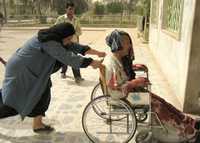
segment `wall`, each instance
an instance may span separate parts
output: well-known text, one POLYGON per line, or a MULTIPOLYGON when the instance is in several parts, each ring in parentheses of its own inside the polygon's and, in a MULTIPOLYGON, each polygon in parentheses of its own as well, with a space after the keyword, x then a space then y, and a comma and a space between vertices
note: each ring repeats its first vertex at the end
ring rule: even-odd
POLYGON ((199 77, 200 73, 200 38, 200 0, 196 1, 196 7, 195 11, 193 28, 192 33, 191 47, 190 54, 189 63, 187 80, 185 96, 184 109, 185 112, 196 114, 200 115, 200 75, 199 77))
POLYGON ((188 67, 191 42, 193 24, 193 20, 195 7, 195 1, 197 0, 184 0, 183 7, 183 12, 180 37, 179 39, 175 38, 167 32, 162 29, 162 16, 163 0, 159 0, 159 7, 158 24, 157 28, 156 26, 151 24, 150 27, 150 34, 149 45, 154 55, 160 66, 175 94, 178 98, 182 105, 182 107, 184 106, 185 92, 186 83, 188 67))

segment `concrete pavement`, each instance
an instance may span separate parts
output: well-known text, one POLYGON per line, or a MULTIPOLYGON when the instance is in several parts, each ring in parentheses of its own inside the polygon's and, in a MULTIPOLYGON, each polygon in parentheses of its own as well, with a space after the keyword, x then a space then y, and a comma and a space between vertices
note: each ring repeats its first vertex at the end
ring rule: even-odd
MULTIPOLYGON (((70 67, 67 73, 69 77, 65 79, 60 79, 60 73, 58 72, 53 75, 52 76, 53 85, 52 90, 52 98, 50 106, 45 119, 46 122, 52 124, 56 128, 56 132, 49 135, 38 135, 32 132, 32 121, 30 118, 26 118, 22 123, 19 116, 0 120, 0 143, 88 143, 89 141, 84 133, 81 125, 81 121, 82 113, 86 105, 90 100, 90 94, 93 88, 98 81, 98 71, 93 69, 89 67, 89 68, 80 70, 85 81, 79 85, 74 82, 72 73, 70 67)), ((163 97, 178 108, 180 108, 180 104, 174 95, 168 83, 150 51, 148 45, 144 44, 137 38, 136 33, 137 33, 136 29, 126 29, 128 28, 122 29, 130 33, 133 39, 136 58, 135 63, 141 63, 145 64, 149 67, 149 71, 150 79, 152 83, 152 91, 157 94, 163 97)), ((0 34, 0 56, 6 59, 8 59, 17 48, 21 46, 24 42, 34 34, 37 33, 37 29, 19 30, 12 30, 4 29, 0 34)), ((109 51, 105 43, 105 39, 106 35, 114 29, 108 28, 100 28, 96 30, 93 28, 85 28, 82 35, 80 39, 81 43, 85 44, 89 44, 93 48, 105 51, 109 51)), ((0 85, 2 85, 3 76, 4 72, 4 67, 0 64, 0 85)))

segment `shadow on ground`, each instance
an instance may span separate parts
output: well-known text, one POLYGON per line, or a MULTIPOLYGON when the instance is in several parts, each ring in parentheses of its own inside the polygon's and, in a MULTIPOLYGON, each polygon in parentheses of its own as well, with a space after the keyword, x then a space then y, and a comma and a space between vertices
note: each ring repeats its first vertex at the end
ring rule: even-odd
POLYGON ((97 82, 99 81, 93 80, 88 80, 86 79, 80 83, 77 84, 74 80, 69 80, 66 82, 70 85, 78 85, 84 87, 94 86, 99 83, 97 82))
POLYGON ((59 132, 55 132, 55 133, 39 135, 36 134, 31 136, 26 136, 16 137, 5 135, 1 133, 0 134, 0 140, 7 141, 13 143, 91 143, 88 139, 84 133, 78 132, 65 132, 63 133, 59 132))

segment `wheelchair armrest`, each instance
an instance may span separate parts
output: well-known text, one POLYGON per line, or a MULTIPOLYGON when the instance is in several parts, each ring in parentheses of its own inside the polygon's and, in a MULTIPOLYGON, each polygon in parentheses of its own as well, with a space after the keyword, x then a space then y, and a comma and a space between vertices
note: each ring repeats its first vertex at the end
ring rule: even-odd
POLYGON ((146 65, 142 64, 133 64, 132 67, 134 71, 141 71, 148 72, 148 67, 146 65))

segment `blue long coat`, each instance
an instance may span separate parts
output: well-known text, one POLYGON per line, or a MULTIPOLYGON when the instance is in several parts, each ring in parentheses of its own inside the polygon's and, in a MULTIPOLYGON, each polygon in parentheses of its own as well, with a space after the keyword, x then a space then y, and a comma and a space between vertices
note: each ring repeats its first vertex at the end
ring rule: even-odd
MULTIPOLYGON (((69 65, 75 68, 80 68, 81 65, 84 59, 84 57, 74 54, 71 50, 67 50, 63 48, 61 44, 55 41, 50 41, 43 43, 39 42, 37 36, 35 36, 29 40, 20 48, 14 53, 7 63, 6 67, 5 78, 3 82, 2 93, 2 98, 4 104, 12 107, 17 110, 17 112, 21 115, 22 119, 30 113, 33 109, 40 99, 42 94, 46 88, 48 84, 50 76, 53 72, 56 62, 59 61, 64 64, 69 65)), ((81 46, 77 44, 72 48, 76 53, 80 53, 85 50, 81 46)))

